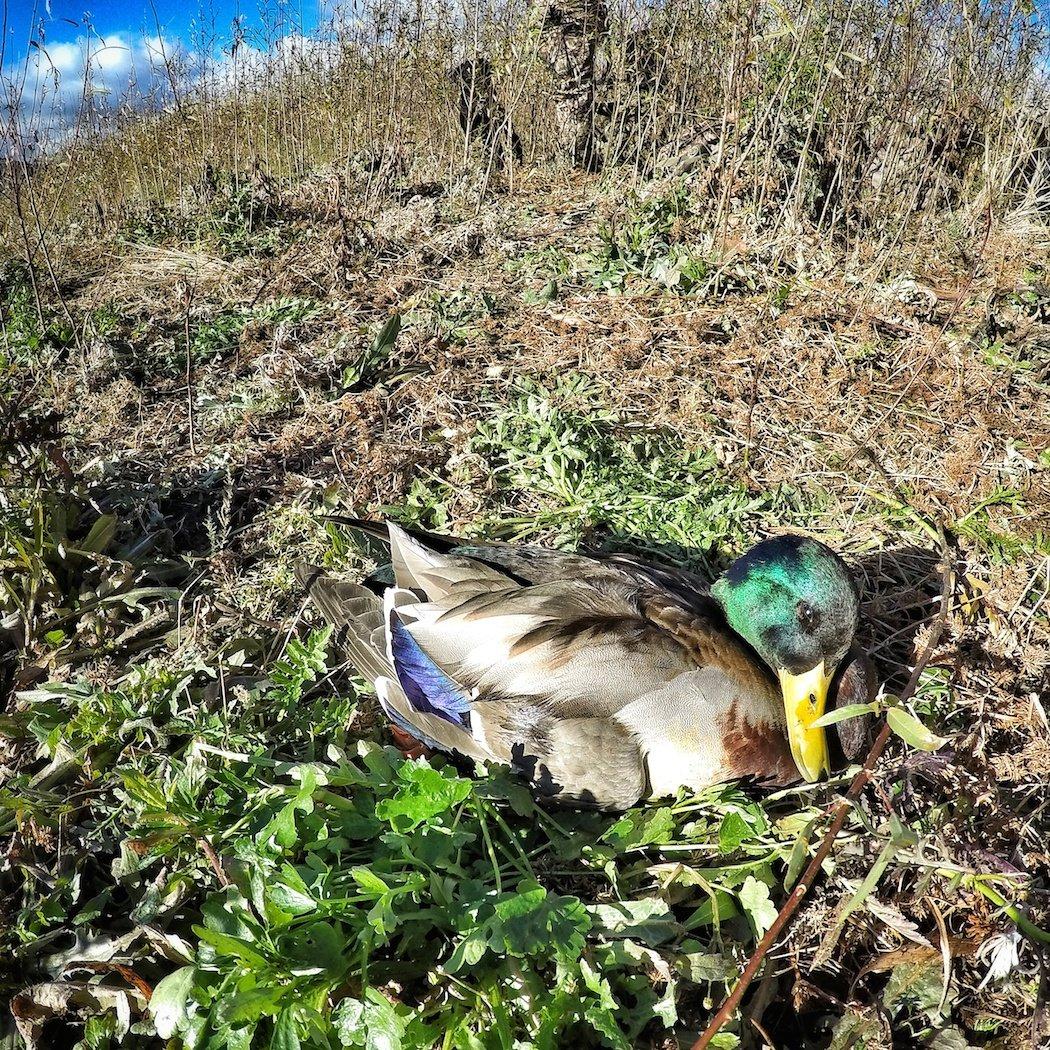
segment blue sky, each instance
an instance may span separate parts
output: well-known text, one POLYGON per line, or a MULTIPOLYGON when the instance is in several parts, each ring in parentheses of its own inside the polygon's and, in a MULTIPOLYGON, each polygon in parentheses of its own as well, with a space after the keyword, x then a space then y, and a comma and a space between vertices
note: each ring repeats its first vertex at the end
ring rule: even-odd
MULTIPOLYGON (((262 29, 261 4, 248 0, 156 0, 96 0, 95 5, 76 0, 0 0, 6 10, 7 30, 3 65, 7 66, 24 58, 31 39, 38 39, 43 31, 44 43, 73 41, 87 31, 88 23, 101 35, 154 36, 160 34, 167 38, 189 42, 194 33, 213 26, 219 38, 228 39, 233 18, 242 17, 249 31, 262 29)), ((296 25, 309 32, 317 23, 319 6, 325 0, 291 0, 280 5, 270 4, 272 22, 275 12, 280 12, 290 29, 296 25)))
POLYGON ((220 69, 233 36, 234 20, 240 23, 245 43, 239 53, 242 67, 249 55, 267 50, 276 39, 308 35, 317 27, 321 10, 330 11, 329 0, 275 0, 261 5, 258 0, 129 0, 96 0, 98 5, 85 14, 85 0, 0 0, 0 9, 6 16, 0 84, 0 104, 12 101, 23 116, 23 134, 62 127, 79 108, 86 90, 95 98, 116 108, 129 93, 132 98, 153 97, 162 104, 169 92, 165 63, 172 61, 191 76, 205 68, 220 69))
MULTIPOLYGON (((84 0, 0 0, 7 27, 3 63, 7 67, 24 59, 30 38, 38 38, 41 26, 47 42, 71 42, 86 31, 85 10, 95 31, 105 36, 120 34, 126 37, 157 34, 158 21, 163 37, 189 42, 195 31, 213 26, 219 39, 228 39, 233 18, 242 17, 248 30, 260 30, 263 24, 262 7, 269 7, 271 23, 275 11, 282 12, 290 28, 297 26, 308 32, 316 26, 320 9, 332 7, 326 0, 284 0, 263 5, 257 0, 154 0, 96 0, 94 6, 84 0)), ((1048 11, 1050 0, 1035 0, 1035 10, 1048 11)), ((354 6, 352 0, 344 6, 354 6)))

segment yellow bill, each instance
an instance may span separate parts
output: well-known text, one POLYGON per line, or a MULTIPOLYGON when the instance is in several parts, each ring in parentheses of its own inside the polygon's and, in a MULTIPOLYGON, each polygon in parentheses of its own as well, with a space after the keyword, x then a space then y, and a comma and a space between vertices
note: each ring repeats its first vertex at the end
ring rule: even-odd
POLYGON ((811 726, 824 713, 831 676, 825 672, 824 662, 796 676, 783 668, 778 670, 787 718, 788 736, 793 758, 802 776, 808 781, 816 781, 822 773, 830 771, 828 748, 824 728, 811 726))

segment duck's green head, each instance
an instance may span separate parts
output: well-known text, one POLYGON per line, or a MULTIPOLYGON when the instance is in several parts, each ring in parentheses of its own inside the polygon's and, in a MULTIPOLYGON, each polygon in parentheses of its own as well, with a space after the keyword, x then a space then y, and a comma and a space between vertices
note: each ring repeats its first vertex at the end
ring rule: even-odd
POLYGON ((733 563, 711 588, 733 629, 750 644, 779 677, 785 705, 789 741, 796 764, 806 780, 814 781, 830 767, 824 730, 811 724, 823 714, 831 679, 853 641, 859 617, 859 600, 856 586, 843 560, 824 544, 806 537, 786 535, 763 541, 733 563))

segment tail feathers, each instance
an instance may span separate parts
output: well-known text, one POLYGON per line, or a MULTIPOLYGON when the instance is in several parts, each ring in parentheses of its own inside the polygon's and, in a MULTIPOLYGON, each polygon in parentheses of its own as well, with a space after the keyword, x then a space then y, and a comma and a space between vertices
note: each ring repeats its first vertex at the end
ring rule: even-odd
MULTIPOLYGON (((392 522, 376 522, 357 518, 329 515, 324 519, 359 532, 385 547, 390 557, 390 564, 381 566, 362 582, 376 594, 391 586, 410 589, 429 600, 438 600, 454 594, 466 600, 472 594, 520 585, 521 581, 509 574, 502 565, 487 563, 483 557, 466 557, 452 553, 467 541, 457 537, 439 535, 422 530, 402 527, 392 522)), ((499 545, 484 544, 478 550, 500 550, 499 545)))
POLYGON ((296 576, 329 623, 340 630, 339 642, 357 672, 373 683, 377 678, 390 675, 392 671, 386 652, 384 619, 382 602, 371 592, 356 584, 336 580, 322 575, 322 570, 302 565, 296 567, 296 576))
MULTIPOLYGON (((391 540, 387 522, 379 522, 353 517, 337 515, 325 515, 323 520, 358 531, 386 546, 390 546, 391 540)), ((402 528, 402 531, 414 540, 442 553, 446 553, 466 541, 458 537, 446 536, 414 528, 402 528)))
POLYGON ((453 724, 441 716, 421 712, 413 708, 396 679, 380 677, 376 682, 377 695, 384 711, 393 723, 432 748, 459 753, 479 761, 490 760, 494 757, 481 747, 468 728, 453 724))

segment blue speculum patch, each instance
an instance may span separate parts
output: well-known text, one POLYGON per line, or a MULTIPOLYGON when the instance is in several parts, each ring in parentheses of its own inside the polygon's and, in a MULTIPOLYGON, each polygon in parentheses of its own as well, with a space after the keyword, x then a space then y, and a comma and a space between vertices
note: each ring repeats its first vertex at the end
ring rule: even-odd
POLYGON ((446 675, 423 651, 395 611, 390 612, 391 650, 395 672, 410 704, 415 710, 436 715, 457 726, 466 726, 469 701, 462 688, 446 675))

